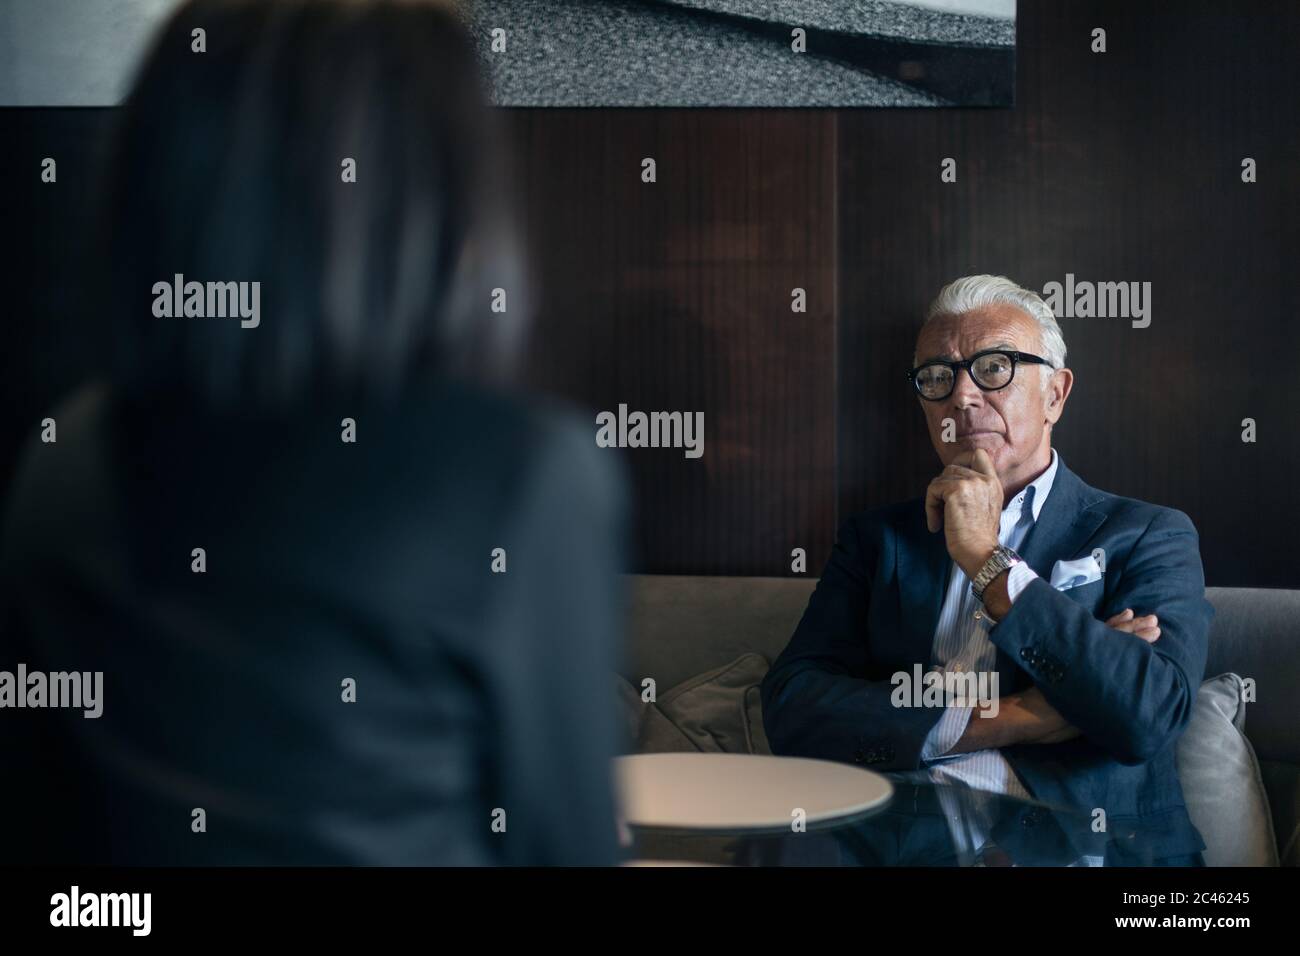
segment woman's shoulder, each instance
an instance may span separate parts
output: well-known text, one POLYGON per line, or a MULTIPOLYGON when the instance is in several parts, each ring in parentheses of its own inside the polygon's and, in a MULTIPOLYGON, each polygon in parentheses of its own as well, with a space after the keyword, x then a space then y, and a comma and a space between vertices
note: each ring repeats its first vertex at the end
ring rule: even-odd
POLYGON ((490 389, 451 381, 420 392, 404 404, 401 414, 403 429, 439 438, 441 444, 456 440, 479 450, 535 466, 557 459, 570 462, 575 468, 592 467, 605 470, 594 462, 610 457, 597 448, 595 418, 576 403, 556 396, 519 390, 490 389))
POLYGON ((506 469, 527 480, 523 487, 531 489, 564 489, 564 495, 553 494, 554 499, 579 497, 592 507, 621 505, 631 478, 618 450, 598 447, 595 415, 569 400, 545 394, 482 389, 451 383, 405 411, 417 420, 410 429, 420 431, 468 465, 472 461, 485 468, 506 469))

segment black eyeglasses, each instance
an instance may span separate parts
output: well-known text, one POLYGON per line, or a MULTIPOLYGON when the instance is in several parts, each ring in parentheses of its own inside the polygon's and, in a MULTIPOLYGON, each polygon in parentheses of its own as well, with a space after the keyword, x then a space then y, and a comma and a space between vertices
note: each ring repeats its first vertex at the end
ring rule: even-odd
POLYGON ((975 384, 984 391, 992 391, 1004 388, 1012 382, 1017 363, 1052 365, 1047 359, 1024 352, 1000 349, 989 349, 977 353, 964 361, 933 360, 910 370, 906 375, 923 399, 934 401, 946 399, 953 392, 958 369, 966 368, 975 384))

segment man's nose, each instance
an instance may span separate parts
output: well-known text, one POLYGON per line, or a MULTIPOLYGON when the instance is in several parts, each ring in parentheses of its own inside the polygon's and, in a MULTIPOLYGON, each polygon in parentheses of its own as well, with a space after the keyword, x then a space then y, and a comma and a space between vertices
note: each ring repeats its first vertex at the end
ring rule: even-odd
POLYGON ((969 368, 957 369, 951 398, 957 408, 963 408, 982 403, 983 399, 982 392, 971 377, 969 368))

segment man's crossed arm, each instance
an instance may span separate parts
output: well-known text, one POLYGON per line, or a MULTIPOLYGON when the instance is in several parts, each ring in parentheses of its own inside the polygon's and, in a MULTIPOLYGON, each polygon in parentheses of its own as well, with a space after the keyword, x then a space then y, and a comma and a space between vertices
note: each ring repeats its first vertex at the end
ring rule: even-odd
MULTIPOLYGON (((1181 511, 1158 511, 1122 564, 1113 564, 1110 572, 1119 575, 1113 601, 1121 607, 1159 612, 1158 630, 1145 629, 1146 621, 1134 628, 1159 640, 1118 640, 1115 618, 1100 622, 1085 608, 1041 579, 1032 580, 989 634, 990 640, 1028 672, 1049 709, 1037 708, 1050 725, 1053 712, 1121 763, 1136 764, 1150 759, 1176 738, 1187 725, 1208 654, 1208 630, 1214 613, 1204 595, 1204 582, 1195 528, 1181 511)), ((1068 739, 1066 728, 1049 729, 1040 742, 1068 739)), ((1029 707, 1034 709, 1040 703, 1031 697, 1029 707)))
MULTIPOLYGON (((1015 744, 1049 744, 1062 742, 1080 736, 1080 731, 1066 720, 1047 700, 1036 686, 1025 691, 1001 698, 997 713, 991 717, 969 721, 962 735, 947 754, 957 754, 987 749, 998 749, 1015 744)), ((1106 626, 1117 631, 1129 633, 1148 643, 1154 643, 1160 636, 1157 614, 1136 616, 1130 607, 1106 621, 1106 626)))

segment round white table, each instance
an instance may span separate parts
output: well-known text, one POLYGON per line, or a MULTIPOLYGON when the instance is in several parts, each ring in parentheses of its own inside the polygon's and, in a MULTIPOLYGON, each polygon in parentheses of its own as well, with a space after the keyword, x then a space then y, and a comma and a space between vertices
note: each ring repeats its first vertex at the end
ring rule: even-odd
POLYGON ((823 829, 871 815, 888 804, 894 789, 889 780, 879 774, 844 763, 803 758, 713 753, 660 753, 616 757, 615 772, 622 816, 629 827, 717 835, 760 835, 792 831, 794 822, 800 818, 806 831, 823 829))

